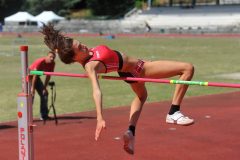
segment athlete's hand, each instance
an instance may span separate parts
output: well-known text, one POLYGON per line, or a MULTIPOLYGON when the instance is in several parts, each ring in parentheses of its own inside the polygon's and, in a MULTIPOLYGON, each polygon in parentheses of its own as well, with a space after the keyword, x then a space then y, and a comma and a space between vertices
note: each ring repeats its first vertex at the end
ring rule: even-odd
POLYGON ((95 134, 95 140, 97 141, 101 133, 102 129, 106 129, 106 125, 104 120, 102 119, 103 120, 98 120, 97 123, 95 134))

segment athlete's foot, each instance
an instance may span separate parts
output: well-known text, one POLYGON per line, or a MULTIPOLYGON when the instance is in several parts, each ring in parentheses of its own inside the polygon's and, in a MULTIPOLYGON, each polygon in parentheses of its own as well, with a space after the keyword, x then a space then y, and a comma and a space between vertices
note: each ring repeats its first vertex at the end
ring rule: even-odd
POLYGON ((130 154, 134 154, 134 137, 131 131, 129 130, 128 130, 124 133, 123 137, 124 143, 124 149, 126 152, 130 154))
POLYGON ((194 119, 188 118, 190 117, 185 116, 179 111, 175 112, 174 114, 170 115, 168 114, 166 117, 166 123, 176 124, 181 125, 190 125, 194 123, 194 119))

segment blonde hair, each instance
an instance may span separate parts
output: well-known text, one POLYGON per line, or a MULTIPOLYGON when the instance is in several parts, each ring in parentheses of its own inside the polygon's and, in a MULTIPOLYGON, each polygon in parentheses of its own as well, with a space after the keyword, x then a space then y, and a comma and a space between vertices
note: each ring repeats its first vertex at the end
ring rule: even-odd
POLYGON ((48 47, 53 52, 58 54, 60 59, 63 63, 68 64, 73 63, 74 61, 73 59, 75 54, 72 47, 73 43, 73 39, 65 36, 60 33, 60 30, 54 29, 54 25, 50 24, 47 25, 43 24, 43 27, 42 27, 40 32, 44 35, 44 42, 48 47))

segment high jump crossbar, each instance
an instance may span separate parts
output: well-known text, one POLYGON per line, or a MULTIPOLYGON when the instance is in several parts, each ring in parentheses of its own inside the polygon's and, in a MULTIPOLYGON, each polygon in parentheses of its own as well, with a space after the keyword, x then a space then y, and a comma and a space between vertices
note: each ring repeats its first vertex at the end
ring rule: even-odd
MULTIPOLYGON (((240 88, 240 84, 236 83, 229 83, 215 82, 197 81, 190 81, 178 80, 160 79, 144 78, 126 77, 107 76, 102 75, 98 75, 98 79, 117 80, 133 81, 146 82, 160 83, 171 84, 178 84, 191 85, 206 86, 219 87, 236 88, 240 88)), ((31 72, 30 70, 30 75, 36 75, 43 76, 41 75, 58 76, 72 77, 83 78, 87 78, 89 77, 85 74, 66 73, 60 72, 48 72, 32 70, 31 72)))

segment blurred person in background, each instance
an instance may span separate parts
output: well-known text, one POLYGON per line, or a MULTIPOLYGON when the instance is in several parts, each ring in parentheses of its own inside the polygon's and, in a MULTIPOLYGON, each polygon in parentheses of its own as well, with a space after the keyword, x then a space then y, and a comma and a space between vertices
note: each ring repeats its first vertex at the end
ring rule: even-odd
MULTIPOLYGON (((32 75, 31 78, 31 90, 32 98, 33 96, 32 102, 34 101, 35 91, 37 91, 37 92, 40 97, 40 120, 47 120, 51 118, 48 115, 48 92, 47 88, 49 81, 51 77, 47 75, 44 82, 44 84, 39 75, 32 75)), ((55 58, 56 56, 54 52, 50 51, 49 51, 47 55, 48 56, 42 57, 37 59, 30 65, 29 70, 36 70, 49 72, 53 72, 55 67, 55 58)))

